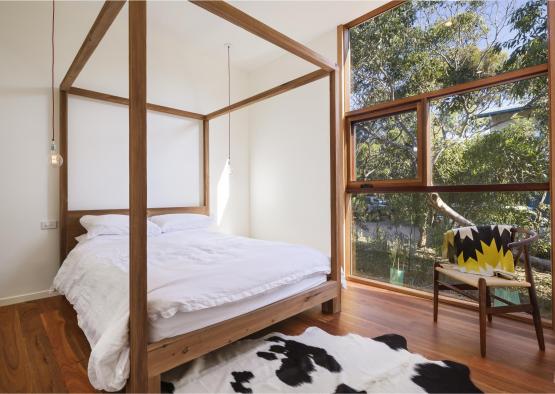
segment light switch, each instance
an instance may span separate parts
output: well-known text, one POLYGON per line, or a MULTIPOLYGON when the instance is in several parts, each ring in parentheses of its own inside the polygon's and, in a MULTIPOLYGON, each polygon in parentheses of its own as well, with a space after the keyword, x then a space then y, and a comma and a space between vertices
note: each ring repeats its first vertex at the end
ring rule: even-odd
POLYGON ((58 221, 54 220, 50 220, 52 221, 42 221, 41 224, 41 230, 43 230, 56 229, 58 226, 58 221))

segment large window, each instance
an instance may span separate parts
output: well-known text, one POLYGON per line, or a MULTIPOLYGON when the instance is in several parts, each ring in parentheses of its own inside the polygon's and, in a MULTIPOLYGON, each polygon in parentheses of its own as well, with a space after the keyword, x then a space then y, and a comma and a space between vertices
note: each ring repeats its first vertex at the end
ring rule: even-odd
MULTIPOLYGON (((547 5, 545 0, 504 0, 499 1, 407 1, 393 5, 367 20, 347 25, 344 45, 348 48, 345 75, 349 90, 345 102, 346 131, 349 135, 347 191, 352 205, 349 231, 350 251, 349 275, 427 291, 431 291, 433 263, 441 258, 441 247, 445 230, 467 224, 510 224, 532 228, 540 233, 540 239, 532 248, 532 264, 543 317, 552 318, 551 228, 551 204, 549 170, 551 165, 547 35, 547 5)), ((525 301, 526 295, 519 291, 506 295, 514 302, 525 301)))

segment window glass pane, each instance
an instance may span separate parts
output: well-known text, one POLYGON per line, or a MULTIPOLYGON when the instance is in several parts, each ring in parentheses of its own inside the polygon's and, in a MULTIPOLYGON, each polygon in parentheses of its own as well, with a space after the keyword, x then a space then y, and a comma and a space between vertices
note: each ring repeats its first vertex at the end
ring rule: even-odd
POLYGON ((351 77, 351 109, 356 109, 381 102, 393 100, 539 64, 547 63, 546 26, 546 0, 454 1, 410 1, 350 29, 351 77))
MULTIPOLYGON (((432 292, 433 282, 433 262, 442 261, 443 234, 448 230, 458 226, 454 220, 454 213, 478 225, 511 224, 528 227, 538 231, 541 238, 531 247, 533 273, 542 316, 551 318, 551 258, 549 193, 539 191, 535 192, 424 193, 404 193, 360 194, 352 197, 353 214, 352 239, 352 275, 369 278, 398 285, 432 292), (437 198, 452 210, 438 208, 437 198)), ((528 302, 527 292, 500 288, 499 295, 515 302, 528 302)), ((516 269, 519 277, 524 279, 523 265, 519 264, 516 269)))
POLYGON ((356 180, 371 180, 412 179, 416 178, 417 172, 417 115, 415 110, 374 119, 357 122, 353 124, 355 144, 355 166, 356 180))
POLYGON ((438 185, 523 183, 548 182, 549 154, 548 102, 547 85, 547 78, 544 76, 430 101, 432 144, 433 182, 438 185))

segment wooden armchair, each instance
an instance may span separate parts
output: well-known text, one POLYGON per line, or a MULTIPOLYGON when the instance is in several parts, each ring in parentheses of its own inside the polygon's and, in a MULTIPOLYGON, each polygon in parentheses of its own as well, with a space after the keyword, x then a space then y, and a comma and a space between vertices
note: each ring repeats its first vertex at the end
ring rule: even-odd
POLYGON ((511 280, 498 277, 487 277, 469 273, 464 273, 435 262, 434 277, 434 286, 433 309, 434 322, 437 322, 438 312, 438 298, 440 290, 452 290, 478 303, 480 328, 480 348, 482 357, 486 356, 486 319, 491 322, 494 315, 518 312, 524 312, 532 314, 539 347, 541 351, 545 350, 543 331, 529 256, 529 245, 538 239, 538 235, 533 231, 521 228, 512 228, 511 233, 511 242, 507 245, 513 252, 515 268, 519 262, 523 260, 526 279, 525 281, 511 280), (490 288, 528 288, 530 302, 526 304, 517 304, 491 293, 490 288), (450 278, 456 283, 448 283, 440 280, 440 275, 450 278), (492 298, 506 304, 502 306, 492 306, 492 298), (478 290, 478 296, 464 292, 466 290, 478 290), (518 236, 523 237, 517 241, 518 236))

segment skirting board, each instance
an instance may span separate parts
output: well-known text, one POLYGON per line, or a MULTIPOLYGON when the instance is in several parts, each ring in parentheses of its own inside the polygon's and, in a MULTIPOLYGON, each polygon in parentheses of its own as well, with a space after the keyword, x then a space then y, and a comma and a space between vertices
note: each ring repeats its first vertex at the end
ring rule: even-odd
POLYGON ((4 298, 0 298, 0 306, 8 305, 30 301, 38 299, 52 297, 60 294, 53 290, 42 290, 44 291, 35 292, 9 297, 4 298))

